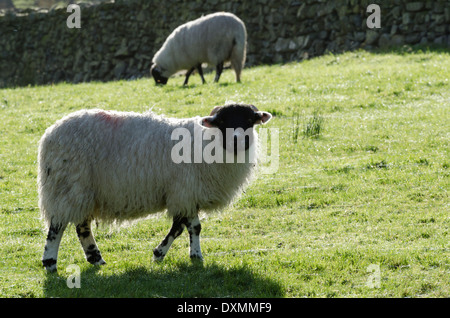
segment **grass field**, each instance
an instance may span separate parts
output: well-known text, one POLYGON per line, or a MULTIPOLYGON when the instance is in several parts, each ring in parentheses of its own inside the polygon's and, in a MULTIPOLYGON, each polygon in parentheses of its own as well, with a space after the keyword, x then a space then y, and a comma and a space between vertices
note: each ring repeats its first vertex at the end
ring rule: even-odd
POLYGON ((0 90, 0 297, 450 297, 450 219, 448 193, 449 183, 450 53, 441 51, 373 53, 359 51, 339 55, 328 55, 299 63, 248 68, 243 71, 243 83, 235 83, 233 71, 225 71, 219 84, 212 83, 214 74, 206 74, 207 84, 201 85, 198 75, 191 77, 189 88, 182 87, 183 77, 172 78, 166 87, 156 87, 152 79, 104 83, 66 84, 0 90), (86 262, 73 226, 66 230, 60 249, 57 274, 47 274, 41 266, 45 237, 37 203, 36 174, 37 143, 46 128, 64 115, 81 108, 99 108, 142 112, 151 108, 155 113, 178 117, 207 115, 213 106, 223 104, 228 100, 251 103, 275 116, 266 127, 279 129, 279 168, 275 174, 260 175, 234 205, 219 213, 202 217, 202 247, 205 260, 203 265, 191 263, 188 253, 189 240, 186 232, 176 241, 162 263, 152 262, 152 250, 168 232, 171 222, 165 217, 147 219, 133 225, 117 229, 99 225, 93 232, 107 265, 97 268, 86 262), (81 288, 68 288, 66 281, 72 273, 65 270, 72 264, 79 265, 81 288), (308 125, 315 117, 319 132, 314 134, 308 125))

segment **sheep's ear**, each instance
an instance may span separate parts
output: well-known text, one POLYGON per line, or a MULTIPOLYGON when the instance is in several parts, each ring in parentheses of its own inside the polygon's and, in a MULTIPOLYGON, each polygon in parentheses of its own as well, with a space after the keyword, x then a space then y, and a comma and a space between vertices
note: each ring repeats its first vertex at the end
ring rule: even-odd
POLYGON ((257 114, 259 115, 260 119, 257 120, 255 124, 264 124, 268 122, 272 117, 273 116, 269 113, 264 111, 258 111, 257 114))
POLYGON ((201 120, 201 125, 209 128, 215 127, 217 126, 213 124, 213 122, 216 117, 217 112, 223 107, 221 106, 215 106, 212 110, 210 114, 210 116, 203 117, 201 120))
POLYGON ((202 118, 201 119, 200 124, 205 127, 211 128, 216 127, 216 126, 212 124, 213 120, 214 120, 214 116, 207 116, 202 118))
POLYGON ((215 106, 211 112, 210 115, 211 116, 215 115, 222 107, 223 106, 215 106))
POLYGON ((249 105, 250 107, 253 111, 258 112, 259 111, 256 106, 252 105, 249 105))

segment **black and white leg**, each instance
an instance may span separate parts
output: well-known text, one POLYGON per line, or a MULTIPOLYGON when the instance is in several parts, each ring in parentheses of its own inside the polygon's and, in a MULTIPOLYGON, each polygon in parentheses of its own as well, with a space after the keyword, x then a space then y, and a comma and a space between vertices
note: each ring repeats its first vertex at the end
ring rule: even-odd
POLYGON ((188 83, 189 78, 192 73, 195 69, 195 67, 192 67, 191 70, 190 68, 186 74, 185 80, 183 84, 183 85, 187 85, 188 83))
POLYGON ((66 225, 51 223, 48 231, 46 243, 42 260, 42 263, 48 272, 53 272, 57 270, 57 258, 59 247, 63 233, 66 227, 66 225))
POLYGON ((190 239, 190 258, 193 259, 203 260, 200 244, 200 239, 201 225, 198 216, 195 216, 197 217, 188 220, 186 224, 187 229, 189 233, 190 239))
POLYGON ((202 67, 201 63, 196 66, 198 67, 196 67, 199 74, 201 78, 202 82, 202 84, 205 84, 205 79, 204 79, 202 67))
POLYGON ((185 227, 185 222, 188 220, 184 217, 174 217, 172 226, 169 232, 164 239, 153 251, 153 260, 159 261, 163 260, 173 242, 183 231, 185 227))
POLYGON ((175 217, 171 228, 169 232, 162 242, 153 250, 154 257, 153 258, 158 261, 163 260, 173 242, 181 234, 186 226, 190 237, 190 255, 191 259, 196 259, 203 260, 200 245, 200 239, 201 225, 198 216, 192 218, 180 217, 175 217))
POLYGON ((214 82, 218 82, 223 70, 223 67, 224 63, 222 62, 216 65, 216 73, 215 77, 214 82))
POLYGON ((88 219, 83 222, 77 225, 76 230, 79 240, 85 253, 86 258, 88 262, 94 265, 102 265, 107 263, 103 259, 99 250, 96 243, 91 230, 91 219, 88 219))
POLYGON ((188 83, 189 78, 192 73, 196 68, 201 78, 202 82, 202 84, 205 84, 205 80, 203 75, 203 71, 202 68, 201 63, 197 65, 188 70, 188 71, 185 76, 185 80, 183 84, 183 85, 187 85, 188 83))

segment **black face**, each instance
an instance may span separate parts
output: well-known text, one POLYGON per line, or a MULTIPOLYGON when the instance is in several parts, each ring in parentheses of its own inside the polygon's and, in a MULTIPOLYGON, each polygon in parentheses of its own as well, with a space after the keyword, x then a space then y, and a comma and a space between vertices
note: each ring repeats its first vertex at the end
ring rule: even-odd
POLYGON ((151 68, 151 73, 154 79, 156 84, 160 84, 164 85, 167 84, 168 78, 161 75, 161 73, 159 69, 156 65, 153 65, 151 68))
POLYGON ((204 119, 204 126, 211 127, 215 127, 221 130, 223 138, 223 148, 226 149, 232 145, 233 145, 235 155, 238 151, 247 150, 253 141, 253 126, 262 122, 262 112, 255 111, 250 105, 242 105, 236 104, 234 105, 228 105, 220 107, 216 113, 211 116, 204 119), (233 138, 233 140, 229 140, 229 138, 233 138))

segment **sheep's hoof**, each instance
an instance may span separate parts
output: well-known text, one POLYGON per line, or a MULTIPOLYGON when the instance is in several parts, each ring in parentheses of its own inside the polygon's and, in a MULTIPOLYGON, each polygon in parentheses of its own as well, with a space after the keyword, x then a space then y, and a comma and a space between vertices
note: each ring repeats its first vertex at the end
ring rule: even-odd
POLYGON ((56 266, 52 266, 50 267, 45 267, 47 273, 55 273, 57 272, 57 268, 56 266))
POLYGON ((162 252, 155 248, 153 251, 153 260, 157 262, 159 262, 163 261, 163 260, 165 256, 162 252))
POLYGON ((192 263, 202 264, 204 259, 203 259, 202 255, 201 255, 193 254, 195 255, 190 255, 190 260, 191 258, 192 263))
POLYGON ((103 259, 99 251, 97 250, 94 251, 87 255, 87 261, 93 265, 103 265, 107 263, 103 260, 103 259))
POLYGON ((101 266, 101 265, 105 265, 106 263, 107 262, 102 259, 100 259, 100 260, 94 263, 92 263, 92 265, 101 266))
POLYGON ((53 273, 57 271, 56 259, 47 259, 46 260, 42 260, 43 265, 47 272, 49 273, 53 273))

